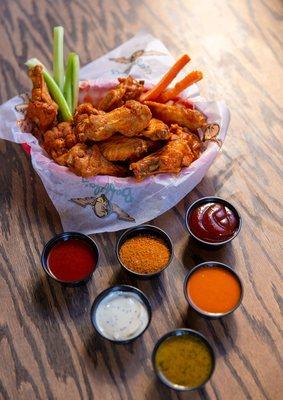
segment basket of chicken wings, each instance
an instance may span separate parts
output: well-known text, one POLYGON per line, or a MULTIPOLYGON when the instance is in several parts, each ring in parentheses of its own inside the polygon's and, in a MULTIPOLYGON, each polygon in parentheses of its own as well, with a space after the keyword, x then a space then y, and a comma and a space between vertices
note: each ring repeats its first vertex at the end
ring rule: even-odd
POLYGON ((65 71, 60 47, 62 43, 62 27, 54 29, 54 56, 53 75, 35 58, 27 62, 29 77, 32 83, 32 91, 25 103, 16 106, 17 111, 23 112, 23 118, 18 119, 16 131, 20 128, 22 136, 17 134, 17 142, 21 142, 30 153, 33 165, 43 182, 60 215, 64 228, 89 233, 119 230, 148 221, 174 206, 179 201, 202 179, 221 147, 227 128, 228 111, 224 105, 197 99, 188 99, 184 91, 191 85, 202 79, 202 72, 192 71, 181 79, 175 78, 191 59, 185 54, 154 84, 131 75, 123 76, 113 80, 79 81, 79 57, 73 53, 69 55, 65 71))

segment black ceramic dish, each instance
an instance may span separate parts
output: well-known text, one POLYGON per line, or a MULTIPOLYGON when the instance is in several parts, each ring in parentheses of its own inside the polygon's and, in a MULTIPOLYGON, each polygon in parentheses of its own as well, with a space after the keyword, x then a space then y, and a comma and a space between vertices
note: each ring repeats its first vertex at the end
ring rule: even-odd
POLYGON ((218 262, 210 261, 199 264, 189 271, 186 276, 184 282, 184 287, 183 285, 184 293, 185 297, 189 305, 200 315, 204 317, 212 319, 219 318, 226 316, 230 314, 236 310, 240 305, 242 301, 243 295, 243 286, 242 281, 239 275, 232 268, 225 264, 218 262), (241 294, 238 302, 236 306, 232 309, 227 312, 223 313, 213 313, 207 312, 198 308, 192 301, 189 296, 187 292, 187 288, 188 282, 193 273, 197 270, 203 267, 214 267, 218 267, 223 268, 227 270, 232 273, 234 277, 238 280, 241 290, 241 294))
POLYGON ((98 265, 99 261, 99 252, 98 247, 94 240, 88 236, 78 232, 64 232, 57 235, 52 238, 44 247, 41 256, 41 263, 44 270, 47 275, 55 281, 65 286, 79 286, 87 283, 91 278, 98 265), (95 255, 96 261, 93 268, 92 272, 83 279, 78 281, 65 281, 58 279, 53 275, 49 269, 48 264, 48 256, 51 250, 55 245, 61 241, 66 241, 70 239, 74 239, 81 240, 87 243, 92 249, 95 255))
POLYGON ((178 391, 192 391, 198 389, 202 387, 208 382, 212 375, 214 371, 215 367, 215 355, 212 347, 204 335, 194 330, 185 328, 180 328, 182 329, 177 329, 169 332, 160 338, 155 345, 152 355, 152 362, 155 373, 161 382, 167 386, 171 389, 178 391), (198 338, 205 344, 208 349, 210 353, 212 362, 212 366, 211 371, 205 382, 200 385, 196 387, 189 387, 177 385, 169 381, 161 372, 158 368, 156 364, 156 354, 159 347, 164 341, 170 337, 175 336, 180 336, 182 335, 192 335, 198 338))
POLYGON ((211 249, 221 247, 226 244, 232 241, 239 233, 241 229, 242 224, 242 220, 240 215, 235 207, 229 202, 221 198, 213 196, 205 197, 197 200, 189 206, 186 212, 186 226, 189 233, 197 243, 203 247, 211 249), (210 202, 214 202, 222 204, 230 209, 235 215, 238 221, 238 225, 237 229, 232 236, 228 239, 220 242, 221 241, 210 242, 212 241, 206 241, 196 236, 192 231, 189 225, 189 217, 192 211, 196 208, 210 202))
POLYGON ((150 324, 152 316, 152 308, 150 303, 146 295, 140 290, 132 286, 128 285, 118 285, 109 288, 100 293, 93 302, 90 315, 92 324, 94 328, 98 335, 107 340, 114 343, 119 344, 127 344, 135 340, 139 337, 146 331, 150 324), (118 340, 110 339, 104 336, 99 329, 97 325, 96 318, 96 311, 100 303, 105 297, 114 292, 121 292, 130 293, 134 293, 140 298, 142 302, 145 306, 147 310, 148 316, 148 322, 146 326, 143 331, 136 336, 130 339, 124 340, 118 340))
POLYGON ((173 245, 171 240, 167 233, 161 229, 155 226, 151 225, 142 225, 126 230, 120 237, 117 242, 116 247, 116 255, 119 262, 122 267, 128 272, 137 277, 144 278, 142 279, 150 278, 158 276, 162 272, 169 266, 172 260, 173 256, 173 245), (147 274, 144 274, 133 271, 126 266, 122 261, 119 255, 120 248, 124 242, 128 239, 138 235, 145 235, 147 234, 152 235, 157 237, 163 240, 167 246, 169 250, 170 254, 170 258, 167 264, 161 269, 155 272, 147 274))

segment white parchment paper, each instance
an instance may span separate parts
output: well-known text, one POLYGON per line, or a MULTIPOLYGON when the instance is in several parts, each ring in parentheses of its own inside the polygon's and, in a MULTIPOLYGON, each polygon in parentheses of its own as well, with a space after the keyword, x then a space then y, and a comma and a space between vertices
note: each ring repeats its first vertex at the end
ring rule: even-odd
MULTIPOLYGON (((86 179, 76 176, 66 168, 58 165, 52 161, 38 144, 37 140, 28 132, 22 133, 16 122, 23 117, 15 110, 15 106, 21 103, 22 99, 18 96, 0 106, 0 138, 19 143, 28 143, 31 148, 31 158, 32 164, 42 181, 60 216, 64 231, 79 231, 88 234, 92 233, 116 231, 144 223, 160 215, 175 205, 201 181, 216 156, 225 137, 229 123, 229 112, 223 101, 206 101, 200 98, 197 85, 194 85, 183 93, 183 98, 189 98, 208 118, 209 123, 219 125, 219 132, 214 140, 205 142, 206 148, 199 159, 183 170, 179 175, 163 174, 151 177, 139 183, 132 178, 120 178, 105 176, 99 176, 86 179)), ((129 74, 136 78, 145 80, 147 85, 155 83, 160 77, 175 61, 163 44, 157 39, 146 33, 141 33, 107 54, 83 67, 80 72, 81 83, 80 100, 90 99, 94 102, 105 93, 107 89, 115 84, 117 77, 129 74)))

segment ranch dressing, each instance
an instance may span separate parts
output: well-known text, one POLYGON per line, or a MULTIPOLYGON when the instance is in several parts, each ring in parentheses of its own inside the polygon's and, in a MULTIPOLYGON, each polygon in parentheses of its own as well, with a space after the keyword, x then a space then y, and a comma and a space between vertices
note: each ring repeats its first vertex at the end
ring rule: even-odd
POLYGON ((101 334, 108 339, 120 341, 132 339, 140 334, 147 326, 149 319, 147 308, 137 294, 130 292, 118 291, 108 294, 99 304, 97 308, 95 318, 97 327, 101 334))

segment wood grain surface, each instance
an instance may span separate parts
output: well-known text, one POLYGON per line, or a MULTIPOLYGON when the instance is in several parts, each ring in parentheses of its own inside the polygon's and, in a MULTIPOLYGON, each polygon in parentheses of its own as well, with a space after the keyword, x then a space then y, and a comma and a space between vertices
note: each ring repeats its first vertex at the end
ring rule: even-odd
POLYGON ((191 55, 193 67, 203 70, 205 78, 200 85, 202 94, 212 99, 224 99, 230 108, 232 117, 228 137, 221 153, 205 178, 182 202, 152 222, 168 232, 174 241, 175 253, 173 264, 160 278, 147 281, 138 281, 121 272, 113 251, 119 233, 95 235, 101 250, 101 262, 93 280, 84 288, 64 288, 47 280, 40 265, 40 254, 45 242, 62 230, 59 218, 38 177, 33 170, 29 159, 18 145, 0 141, 1 231, 0 254, 0 399, 53 399, 154 400, 159 399, 280 400, 283 392, 282 371, 282 250, 280 243, 282 236, 282 181, 279 176, 282 165, 282 70, 283 6, 281 0, 190 0, 123 0, 119 1, 69 0, 0 0, 0 68, 1 74, 0 97, 1 103, 30 87, 23 63, 31 56, 39 57, 47 66, 51 64, 52 26, 60 24, 66 28, 66 48, 80 53, 82 65, 112 49, 144 28, 161 39, 176 57, 185 51, 191 55), (202 390, 187 394, 176 394, 155 380, 150 359, 154 343, 167 331, 184 326, 199 330, 209 338, 217 355, 217 366, 212 379, 202 390), (153 322, 142 338, 128 346, 114 345, 95 337, 89 318, 91 303, 99 292, 116 283, 134 284, 145 292, 153 303, 153 322), (183 280, 187 271, 200 261, 219 260, 235 267, 243 279, 245 292, 242 306, 233 315, 214 321, 205 320, 188 310, 183 294, 183 280), (187 205, 199 197, 216 194, 234 202, 243 217, 243 229, 234 243, 214 252, 201 250, 190 241, 184 225, 184 215, 187 205))

